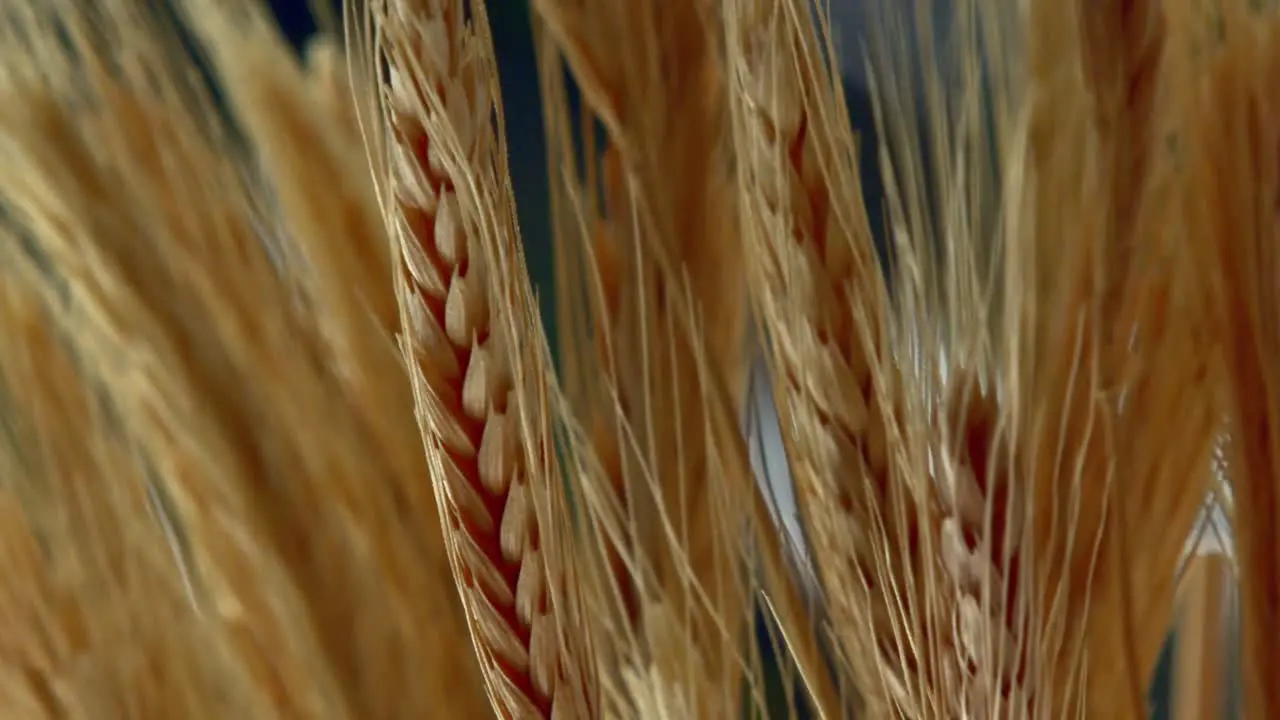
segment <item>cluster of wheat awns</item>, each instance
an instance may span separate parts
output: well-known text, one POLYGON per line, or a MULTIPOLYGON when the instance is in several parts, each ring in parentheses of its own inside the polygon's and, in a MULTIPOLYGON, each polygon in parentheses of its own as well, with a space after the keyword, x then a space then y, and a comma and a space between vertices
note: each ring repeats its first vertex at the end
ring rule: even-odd
POLYGON ((0 0, 0 715, 6 718, 726 718, 742 717, 1143 718, 1146 682, 1171 619, 1183 543, 1214 480, 1209 459, 1220 444, 1231 477, 1246 709, 1252 718, 1280 717, 1280 607, 1280 137, 1280 12, 1252 0, 956 0, 950 27, 933 27, 928 2, 892 3, 869 51, 880 140, 854 142, 825 5, 807 0, 532 0, 552 202, 560 362, 553 364, 529 278, 511 190, 492 38, 482 0, 366 0, 319 16, 323 32, 300 61, 256 0, 0 0), (742 426, 755 357, 768 369, 805 544, 783 540, 769 492, 755 479, 742 426), (877 152, 886 196, 863 197, 857 154, 877 152), (786 699, 769 704, 767 658, 780 658, 786 699), (884 205, 886 228, 870 228, 864 202, 884 205))

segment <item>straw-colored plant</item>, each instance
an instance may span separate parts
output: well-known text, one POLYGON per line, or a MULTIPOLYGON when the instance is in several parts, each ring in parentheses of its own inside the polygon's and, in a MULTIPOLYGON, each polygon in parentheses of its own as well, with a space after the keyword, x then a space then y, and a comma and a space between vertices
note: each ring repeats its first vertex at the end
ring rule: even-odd
POLYGON ((879 137, 854 137, 825 4, 802 0, 532 0, 546 137, 560 347, 553 365, 516 217, 493 41, 483 0, 351 0, 299 60, 257 0, 0 0, 0 716, 19 718, 734 718, 738 717, 1145 718, 1145 687, 1173 616, 1184 547, 1207 493, 1230 495, 1243 623, 1246 712, 1280 717, 1280 695, 1268 675, 1280 655, 1275 521, 1280 512, 1280 345, 1276 275, 1280 14, 1247 0, 955 0, 949 27, 937 27, 928 2, 887 4, 868 54, 879 137), (743 428, 756 358, 766 366, 805 543, 780 532, 780 509, 753 470, 743 428), (885 197, 865 190, 858 155, 876 152, 885 197), (865 204, 883 204, 887 227, 872 226, 865 204), (767 684, 780 674, 786 699, 770 703, 767 684), (1209 470, 1216 452, 1231 488, 1209 470))

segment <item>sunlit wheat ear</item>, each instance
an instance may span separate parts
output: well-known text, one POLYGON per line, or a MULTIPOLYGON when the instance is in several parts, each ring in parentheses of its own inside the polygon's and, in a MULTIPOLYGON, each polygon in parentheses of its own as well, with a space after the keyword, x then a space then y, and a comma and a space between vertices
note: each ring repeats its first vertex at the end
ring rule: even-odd
MULTIPOLYGON (((305 75, 256 11, 199 2, 184 7, 240 131, 232 134, 197 83, 191 58, 175 50, 174 27, 141 4, 122 0, 88 8, 54 5, 52 18, 77 32, 92 18, 103 34, 60 33, 57 25, 24 27, 37 55, 71 55, 81 73, 45 78, 25 102, 4 103, 0 195, 29 238, 54 319, 96 390, 114 411, 120 435, 167 499, 166 525, 186 538, 180 566, 193 585, 191 612, 223 642, 231 668, 246 677, 243 698, 228 690, 229 716, 331 718, 484 713, 485 700, 441 547, 434 500, 422 481, 429 474, 413 424, 409 388, 386 324, 398 315, 388 286, 372 280, 390 266, 370 176, 354 172, 340 124, 312 104, 305 75)), ((14 68, 29 60, 16 54, 4 58, 14 68)), ((195 710, 157 713, 164 716, 201 715, 195 710)))
POLYGON ((1280 400, 1277 390, 1276 360, 1280 342, 1275 319, 1277 305, 1275 200, 1280 179, 1274 160, 1280 150, 1280 137, 1269 119, 1277 112, 1276 82, 1280 74, 1280 18, 1268 3, 1226 2, 1213 6, 1189 1, 1171 3, 1170 13, 1183 27, 1176 40, 1197 50, 1199 82, 1183 87, 1188 119, 1184 151, 1190 174, 1205 180, 1187 188, 1183 197, 1190 248, 1210 284, 1209 304, 1222 341, 1226 407, 1231 438, 1225 449, 1227 472, 1232 479, 1234 543, 1238 566, 1242 631, 1243 712, 1249 717, 1266 717, 1280 711, 1280 693, 1271 670, 1280 656, 1280 624, 1273 601, 1280 584, 1280 564, 1277 560, 1277 449, 1280 445, 1275 423, 1280 400), (1217 22, 1206 26, 1206 16, 1217 22))
POLYGON ((568 507, 551 435, 549 384, 553 381, 541 328, 525 271, 506 165, 492 43, 482 2, 375 2, 371 19, 379 62, 388 66, 382 93, 382 125, 373 130, 386 138, 387 155, 380 190, 396 256, 394 281, 401 308, 403 351, 413 383, 419 421, 457 581, 495 710, 504 717, 588 717, 596 703, 589 656, 591 624, 579 607, 577 571, 570 550, 568 507))
POLYGON ((745 539, 755 524, 756 500, 737 426, 745 380, 746 303, 725 113, 726 87, 719 48, 718 12, 713 3, 615 2, 587 3, 550 0, 534 4, 548 145, 562 357, 569 407, 585 434, 573 448, 580 465, 575 491, 583 500, 588 534, 608 566, 594 603, 610 623, 608 639, 614 698, 625 705, 626 683, 617 673, 657 673, 695 716, 735 715, 747 680, 749 703, 759 701, 748 650, 752 596, 745 539), (582 92, 582 114, 571 115, 566 77, 582 92))

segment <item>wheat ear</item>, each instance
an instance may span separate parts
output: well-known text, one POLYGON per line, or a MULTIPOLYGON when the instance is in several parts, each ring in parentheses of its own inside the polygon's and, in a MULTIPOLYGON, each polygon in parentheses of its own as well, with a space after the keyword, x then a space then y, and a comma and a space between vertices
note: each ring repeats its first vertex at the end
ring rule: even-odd
MULTIPOLYGON (((20 270, 23 263, 10 254, 18 238, 4 235, 6 270, 0 277, 0 331, 8 341, 0 355, 0 386, 5 390, 4 423, 8 431, 0 442, 0 559, 6 576, 0 606, 6 629, 0 638, 0 712, 16 718, 138 717, 253 712, 267 709, 243 667, 232 666, 227 637, 190 611, 189 590, 173 564, 161 526, 152 521, 156 498, 145 476, 146 470, 110 420, 110 410, 51 318, 38 278, 20 270)), ((12 92, 7 99, 33 100, 12 92)))
MULTIPOLYGON (((1060 221, 1062 208, 1101 200, 1142 220, 1118 225, 1127 255, 1167 258, 1169 218, 1153 210, 1168 187, 1146 180, 1142 171, 1126 189, 1139 200, 1111 197, 1080 184, 1096 167, 1089 159, 1107 155, 1094 144, 1098 116, 1072 73, 1080 56, 1078 35, 1048 37, 1049 28, 1076 27, 1047 4, 1033 5, 1029 35, 1031 93, 1018 91, 1010 99, 1021 109, 995 109, 1002 118, 1030 117, 1022 145, 1019 124, 1006 124, 996 141, 1001 168, 1004 296, 1026 303, 1006 310, 1008 341, 979 338, 987 322, 945 329, 940 338, 963 343, 940 348, 931 331, 882 325, 873 291, 814 293, 836 319, 809 310, 826 325, 809 321, 819 339, 846 332, 844 361, 868 365, 867 382, 854 383, 812 423, 791 422, 793 457, 805 458, 805 444, 846 423, 844 443, 831 442, 826 466, 810 460, 808 480, 830 497, 805 518, 831 565, 822 575, 841 628, 872 628, 871 639, 850 636, 844 657, 875 713, 888 711, 912 716, 1034 714, 1087 706, 1090 713, 1128 712, 1134 705, 1102 707, 1102 697, 1116 697, 1127 676, 1092 669, 1121 656, 1139 677, 1150 664, 1152 638, 1158 638, 1168 622, 1152 609, 1167 608, 1178 544, 1132 513, 1158 487, 1177 528, 1188 528, 1204 487, 1201 474, 1184 470, 1205 462, 1216 424, 1207 401, 1206 364, 1171 360, 1206 330, 1192 299, 1197 291, 1187 264, 1175 261, 1166 271, 1142 276, 1102 247, 1092 221, 1060 221), (874 373, 875 357, 922 363, 927 372, 874 373), (1099 316, 1103 286, 1122 298, 1116 323, 1099 316), (1137 324, 1140 350, 1120 356, 1120 345, 1109 339, 1137 324), (1157 454, 1162 433, 1183 439, 1177 459, 1157 454), (1187 403, 1188 413, 1157 426, 1171 397, 1187 403), (1164 319, 1172 306, 1187 313, 1188 323, 1173 329, 1164 319), (842 508, 833 479, 856 478, 842 508), (832 532, 856 519, 863 537, 832 532), (852 461, 852 469, 833 474, 832 460, 852 461), (940 556, 950 578, 938 574, 929 558, 940 556), (1129 393, 1125 412, 1116 411, 1116 395, 1129 393), (1003 355, 982 355, 983 348, 1001 348, 1003 355), (946 348, 950 360, 928 354, 946 348)), ((832 137, 823 122, 807 123, 803 110, 834 106, 809 15, 804 10, 741 12, 738 76, 755 80, 745 88, 738 143, 774 149, 756 153, 774 163, 755 174, 759 200, 747 209, 780 220, 772 228, 779 240, 812 233, 810 215, 793 210, 809 189, 801 166, 783 173, 794 142, 778 142, 779 128, 817 130, 815 138, 832 137), (753 113, 764 115, 754 143, 744 143, 753 113)), ((913 269, 936 262, 925 253, 931 228, 919 218, 929 211, 919 167, 889 167, 906 181, 891 199, 892 233, 918 236, 894 249, 901 251, 896 277, 904 312, 924 311, 913 322, 957 321, 936 306, 937 299, 955 300, 955 282, 939 291, 936 278, 912 276, 913 269)), ((831 288, 829 276, 816 270, 830 255, 790 265, 803 255, 784 242, 759 267, 777 277, 803 278, 803 287, 831 288)), ((852 142, 827 141, 816 165, 824 183, 850 183, 852 142)), ((947 242, 978 242, 949 216, 941 217, 947 242)), ((778 365, 814 343, 791 342, 778 351, 778 365)), ((991 7, 982 19, 1003 31, 1009 15, 991 7)), ((803 385, 778 391, 785 404, 805 397, 803 385)), ((805 327, 805 322, 768 320, 768 328, 805 327)), ((810 371, 835 363, 791 360, 810 371)), ((933 106, 934 123, 947 117, 947 107, 933 106)), ((939 130, 933 137, 957 143, 965 140, 939 130)), ((803 375, 788 367, 786 382, 803 375)))
POLYGON ((391 72, 382 95, 389 150, 385 203, 398 257, 394 276, 404 324, 403 349, 413 382, 420 423, 458 583, 496 711, 504 717, 577 717, 590 714, 592 669, 584 664, 586 620, 575 614, 574 577, 568 550, 561 480, 549 433, 547 370, 540 325, 524 272, 506 168, 492 47, 482 3, 447 1, 378 3, 374 13, 378 44, 391 72))
POLYGON ((993 285, 1005 258, 995 216, 1002 200, 1000 162, 1019 155, 1008 141, 1018 125, 1002 102, 1019 86, 998 75, 1006 68, 993 59, 1000 56, 1017 67, 1019 58, 1009 10, 956 7, 951 30, 938 26, 927 11, 909 10, 903 27, 887 16, 888 38, 875 43, 872 89, 888 211, 892 284, 897 313, 890 321, 889 346, 907 377, 900 385, 898 421, 906 454, 896 463, 921 500, 913 510, 917 535, 885 537, 885 541, 921 552, 892 587, 906 587, 908 607, 898 611, 892 632, 911 638, 905 646, 900 642, 890 661, 902 679, 888 685, 899 695, 898 712, 933 717, 980 716, 1023 717, 1031 713, 1019 656, 1028 629, 1020 624, 1012 602, 1023 552, 1016 529, 1021 489, 1009 468, 1007 410, 1000 404, 1002 367, 999 354, 1007 339, 993 332, 1002 298, 993 285), (921 47, 919 58, 903 52, 903 45, 921 47), (923 112, 925 140, 915 130, 923 112), (978 69, 995 65, 991 79, 978 69))
MULTIPOLYGON (((4 105, 4 173, 0 175, 0 193, 30 248, 10 244, 8 258, 49 308, 44 321, 60 329, 85 376, 78 381, 111 410, 112 451, 125 454, 116 460, 137 472, 155 473, 176 483, 156 482, 157 492, 174 499, 182 519, 175 522, 194 540, 189 554, 179 560, 199 607, 218 608, 209 617, 209 631, 225 637, 229 662, 245 668, 247 683, 287 688, 288 701, 278 705, 262 695, 244 711, 273 713, 284 707, 307 717, 334 717, 313 712, 331 699, 319 700, 325 672, 306 657, 317 655, 304 621, 306 611, 275 556, 261 551, 268 545, 251 525, 241 522, 244 509, 233 490, 207 482, 217 471, 199 450, 212 451, 219 468, 243 469, 244 457, 231 452, 225 438, 211 432, 208 418, 192 422, 183 444, 168 425, 205 401, 206 382, 218 376, 187 374, 196 361, 183 362, 174 346, 193 348, 187 328, 164 323, 198 306, 197 297, 169 294, 171 257, 151 252, 144 241, 153 229, 141 207, 171 207, 167 201, 148 206, 136 202, 137 195, 154 189, 154 177, 137 170, 155 155, 128 152, 118 144, 123 126, 142 131, 129 137, 142 144, 174 134, 163 113, 147 113, 120 87, 98 86, 110 109, 73 118, 62 97, 38 86, 7 95, 22 102, 4 105), (120 174, 147 181, 131 185, 120 181, 120 174), (260 642, 274 649, 269 663, 260 642), (168 305, 147 300, 163 294, 168 305), (261 545, 247 552, 242 540, 261 545)), ((72 562, 93 569, 107 559, 77 543, 75 527, 53 527, 48 542, 66 549, 72 562)), ((146 689, 125 682, 111 688, 123 716, 135 716, 129 708, 148 701, 146 689)), ((54 511, 82 503, 79 488, 55 488, 48 499, 54 511)), ((93 597, 102 613, 128 613, 138 597, 93 597)), ((85 647, 85 663, 111 663, 111 647, 85 647)), ((117 533, 132 525, 155 527, 143 508, 122 519, 117 533)), ((74 476, 94 481, 111 472, 112 462, 104 461, 100 469, 89 465, 74 476)), ((37 416, 52 399, 36 396, 17 412, 37 416)), ((72 688, 65 703, 93 703, 91 689, 72 688)), ((65 435, 61 426, 36 427, 39 434, 65 435)), ((184 663, 183 657, 157 655, 156 663, 184 663)), ((101 424, 108 421, 100 414, 86 416, 101 424)), ((89 590, 72 587, 72 597, 89 590)))
MULTIPOLYGON (((900 391, 887 372, 886 293, 860 197, 853 141, 841 93, 823 55, 823 36, 803 3, 769 4, 743 1, 726 4, 726 39, 734 81, 733 113, 752 294, 769 347, 775 393, 801 512, 810 534, 843 666, 851 670, 865 710, 876 715, 890 702, 905 703, 906 682, 897 669, 889 594, 911 590, 896 584, 913 574, 900 563, 915 560, 876 552, 880 532, 904 544, 916 532, 913 503, 889 477, 897 453, 891 397, 900 391)), ((908 613, 919 612, 920 603, 907 600, 908 613)))
MULTIPOLYGON (((1097 31, 1084 21, 1081 7, 1032 2, 1026 25, 1027 84, 1017 100, 1027 121, 1021 153, 1009 155, 1003 225, 1006 297, 1022 299, 1020 308, 1007 308, 1004 332, 1015 342, 1004 350, 1006 467, 1016 485, 1010 518, 1015 540, 1001 619, 1015 643, 1006 676, 1032 711, 1083 712, 1092 717, 1135 717, 1145 715, 1144 687, 1169 624, 1177 559, 1207 489, 1209 460, 1218 424, 1212 401, 1212 360, 1190 350, 1210 336, 1207 318, 1196 298, 1202 290, 1194 263, 1176 250, 1181 225, 1170 207, 1180 169, 1175 158, 1159 151, 1161 138, 1175 128, 1155 125, 1153 118, 1169 116, 1167 90, 1178 82, 1162 58, 1136 63, 1083 58, 1094 49, 1097 31), (1116 99, 1115 77, 1148 99, 1130 106, 1116 99), (1116 147, 1130 141, 1144 145, 1127 149, 1147 160, 1117 163, 1116 147)), ((1129 44, 1122 57, 1142 57, 1148 18, 1126 26, 1118 9, 1106 28, 1129 44)))
MULTIPOLYGON (((934 653, 953 645, 962 665, 933 678, 946 702, 930 712, 1035 716, 1042 712, 1126 717, 1143 715, 1142 688, 1168 625, 1177 558, 1206 488, 1208 458, 1217 426, 1212 400, 1211 362, 1188 351, 1211 335, 1196 296, 1202 291, 1192 263, 1175 251, 1179 222, 1167 211, 1177 169, 1157 141, 1172 129, 1154 121, 1175 107, 1158 90, 1173 84, 1161 54, 1160 21, 1152 6, 1112 7, 1098 19, 1066 4, 1032 2, 1028 14, 1008 6, 979 6, 975 40, 960 43, 965 66, 990 68, 996 106, 982 111, 998 119, 994 146, 1000 218, 990 223, 978 203, 956 218, 946 211, 974 180, 953 171, 983 163, 981 129, 945 129, 956 108, 935 95, 925 106, 941 153, 938 226, 951 249, 945 262, 978 267, 995 258, 996 274, 979 280, 977 304, 956 314, 934 307, 948 329, 941 334, 951 372, 927 380, 942 405, 933 425, 941 461, 934 464, 944 519, 937 547, 950 578, 935 604, 950 608, 956 633, 935 633, 934 653), (1159 504, 1159 521, 1138 509, 1159 504), (955 326, 966 314, 986 321, 955 326), (993 245, 974 231, 999 233, 993 245), (1166 450, 1169 437, 1177 437, 1177 453, 1166 450), (1002 309, 986 298, 1003 297, 1002 309), (1104 54, 1096 45, 1110 37, 1104 54)), ((892 167, 904 184, 890 190, 909 197, 902 211, 893 211, 894 232, 929 237, 932 228, 914 220, 921 202, 909 196, 922 167, 892 167)), ((945 284, 940 291, 898 274, 909 306, 930 309, 934 297, 971 302, 976 298, 945 284)), ((916 238, 902 265, 928 265, 916 238)))
MULTIPOLYGON (((550 0, 535 4, 540 40, 542 92, 547 125, 564 359, 570 407, 590 435, 574 447, 583 452, 580 492, 585 501, 592 539, 599 543, 609 575, 596 599, 612 625, 613 652, 628 671, 662 676, 688 713, 734 715, 747 664, 742 652, 751 599, 739 552, 742 522, 753 494, 735 427, 745 375, 745 309, 724 115, 725 85, 720 59, 716 13, 709 3, 613 2, 585 3, 550 0), (584 110, 575 128, 565 88, 566 69, 583 93, 584 110)), ((625 698, 625 680, 614 677, 615 695, 625 698)))
MULTIPOLYGON (((1156 75, 1161 69, 1158 43, 1144 34, 1154 21, 1117 11, 1092 27, 1065 4, 1031 3, 1029 13, 988 5, 979 10, 979 39, 1010 39, 1006 64, 1025 53, 1026 74, 996 67, 992 83, 1002 88, 992 115, 1007 119, 995 140, 1000 217, 993 225, 981 220, 981 205, 968 211, 999 234, 994 248, 1005 318, 944 331, 952 371, 931 381, 942 404, 936 427, 942 461, 934 466, 945 518, 937 543, 951 582, 937 604, 953 606, 954 637, 935 632, 935 652, 953 644, 963 665, 936 678, 948 703, 934 712, 1035 716, 1043 712, 1126 717, 1144 712, 1141 689, 1167 627, 1177 557, 1206 487, 1208 454, 1216 431, 1207 363, 1186 351, 1207 334, 1193 266, 1173 252, 1176 221, 1165 210, 1173 170, 1154 139, 1169 129, 1155 127, 1156 75), (1083 58, 1104 30, 1129 43, 1120 57, 1083 58), (1136 508, 1156 501, 1163 511, 1157 524, 1136 508), (1179 437, 1177 456, 1164 450, 1167 437, 1179 437), (1082 82, 1082 64, 1090 67, 1089 87, 1082 82), (982 338, 989 327, 1000 328, 998 337, 982 338), (1184 319, 1174 327, 1166 319, 1172 313, 1184 319), (1116 94, 1116 84, 1138 97, 1116 94), (1172 401, 1185 411, 1171 416, 1172 401)), ((950 109, 934 100, 926 108, 945 154, 939 166, 966 167, 982 161, 969 135, 941 130, 950 109)), ((972 245, 947 259, 962 261, 985 241, 945 214, 939 227, 948 242, 972 245)), ((990 67, 991 50, 964 44, 972 66, 990 67)), ((991 317, 993 289, 980 287, 976 315, 991 317)), ((902 225, 895 214, 896 232, 928 234, 929 227, 902 225)), ((947 173, 941 179, 944 204, 950 183, 972 181, 947 173)), ((949 286, 933 296, 957 300, 949 286)))
POLYGON ((203 2, 182 7, 243 134, 235 139, 201 88, 191 58, 177 48, 176 29, 141 3, 122 0, 85 8, 57 5, 50 23, 23 27, 32 55, 5 55, 5 68, 35 81, 37 102, 5 103, 0 193, 40 254, 29 266, 49 269, 41 287, 89 377, 116 410, 123 444, 134 450, 170 502, 164 517, 187 539, 178 565, 192 581, 191 613, 226 642, 230 666, 247 675, 251 702, 230 716, 391 717, 400 713, 474 715, 487 706, 477 668, 464 660, 470 645, 440 545, 435 502, 422 480, 429 470, 413 425, 409 386, 387 325, 399 320, 388 284, 371 280, 391 267, 368 168, 334 119, 311 101, 306 77, 257 8, 203 2), (61 62, 81 72, 48 72, 61 62), (318 191, 314 178, 339 179, 318 191))

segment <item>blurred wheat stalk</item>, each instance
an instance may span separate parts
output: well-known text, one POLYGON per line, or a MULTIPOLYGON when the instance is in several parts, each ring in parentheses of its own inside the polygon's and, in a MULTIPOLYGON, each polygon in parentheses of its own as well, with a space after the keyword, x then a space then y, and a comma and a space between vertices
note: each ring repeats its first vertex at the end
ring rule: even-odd
MULTIPOLYGON (((1280 685, 1269 680, 1279 656, 1280 326, 1276 249, 1280 167, 1280 14, 1250 0, 956 1, 953 28, 931 28, 927 2, 889 13, 871 57, 881 142, 861 145, 850 128, 824 8, 802 0, 533 0, 552 192, 561 370, 552 367, 515 218, 492 41, 481 0, 371 0, 349 4, 299 62, 256 0, 0 0, 0 710, 5 718, 729 718, 751 716, 955 718, 1145 718, 1144 688, 1172 616, 1185 543, 1207 494, 1228 495, 1242 615, 1245 706, 1250 717, 1280 717, 1280 685), (764 354, 805 543, 780 532, 770 493, 755 478, 742 428, 754 357, 764 354), (790 704, 766 709, 764 656, 782 656, 790 704), (888 196, 864 198, 856 157, 878 152, 888 196), (885 204, 890 252, 878 258, 864 203, 885 204), (768 640, 752 634, 758 607, 770 616, 768 640)), ((1189 668, 1196 690, 1220 681, 1189 668)))

